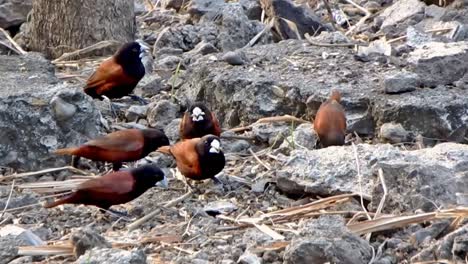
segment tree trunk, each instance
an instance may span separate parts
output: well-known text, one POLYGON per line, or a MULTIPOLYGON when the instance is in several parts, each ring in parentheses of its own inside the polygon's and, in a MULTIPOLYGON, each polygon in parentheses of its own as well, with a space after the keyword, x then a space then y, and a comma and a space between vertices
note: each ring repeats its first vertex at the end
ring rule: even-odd
POLYGON ((134 10, 134 1, 124 0, 34 0, 31 21, 29 25, 28 48, 33 51, 38 51, 43 53, 49 58, 56 58, 65 52, 68 52, 87 47, 98 42, 106 40, 114 40, 122 43, 133 40, 136 29, 134 10))

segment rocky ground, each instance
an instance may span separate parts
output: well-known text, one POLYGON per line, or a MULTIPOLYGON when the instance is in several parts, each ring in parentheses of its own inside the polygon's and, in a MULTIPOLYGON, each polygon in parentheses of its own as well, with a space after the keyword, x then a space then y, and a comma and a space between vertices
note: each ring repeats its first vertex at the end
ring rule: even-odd
MULTIPOLYGON (((135 92, 151 102, 143 106, 127 98, 116 100, 119 117, 113 118, 106 103, 92 100, 82 92, 83 83, 103 58, 75 58, 71 61, 50 61, 34 51, 20 56, 7 47, 0 47, 0 263, 379 263, 466 263, 468 259, 468 126, 468 9, 463 1, 375 0, 329 2, 339 30, 334 30, 323 2, 310 1, 293 4, 287 0, 225 2, 221 0, 194 0, 189 3, 174 0, 161 3, 165 8, 150 9, 143 3, 136 2, 139 36, 154 47, 155 70, 141 81, 135 92), (189 104, 196 100, 204 101, 216 114, 223 126, 222 142, 228 163, 218 177, 224 184, 221 188, 209 181, 198 184, 201 194, 189 192, 173 172, 174 160, 157 152, 129 167, 149 162, 157 163, 169 175, 169 189, 154 188, 132 202, 114 208, 129 212, 128 218, 100 214, 96 208, 70 205, 47 210, 40 205, 48 196, 32 189, 30 183, 83 179, 79 174, 98 175, 108 169, 109 165, 83 161, 79 171, 65 167, 70 160, 50 153, 57 148, 79 144, 102 133, 133 127, 156 127, 164 130, 172 142, 177 142, 180 118, 189 104), (341 90, 348 123, 347 145, 319 149, 311 121, 320 104, 329 96, 332 87, 341 90)), ((16 34, 15 41, 23 44, 26 16, 30 8, 29 1, 0 1, 0 26, 16 34)))

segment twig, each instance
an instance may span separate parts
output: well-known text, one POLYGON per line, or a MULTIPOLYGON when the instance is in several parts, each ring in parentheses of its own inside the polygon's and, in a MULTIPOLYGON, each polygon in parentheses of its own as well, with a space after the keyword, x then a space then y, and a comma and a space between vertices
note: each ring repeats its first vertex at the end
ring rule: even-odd
POLYGON ((364 200, 362 194, 363 193, 362 188, 362 177, 361 173, 360 166, 357 149, 355 144, 353 142, 352 145, 354 153, 356 165, 357 174, 358 178, 359 191, 360 195, 360 200, 361 206, 364 212, 365 212, 368 219, 369 220, 371 220, 372 219, 369 214, 367 210, 364 205, 364 200))
MULTIPOLYGON (((450 31, 454 29, 453 27, 449 28, 444 28, 434 29, 423 31, 426 33, 435 33, 447 31, 450 31)), ((392 43, 402 40, 406 39, 408 37, 405 35, 387 41, 387 43, 391 44, 392 43)))
POLYGON ((372 13, 368 10, 360 6, 351 0, 344 0, 347 2, 351 4, 360 10, 366 15, 362 18, 353 26, 345 33, 345 35, 349 35, 355 31, 358 30, 361 25, 365 23, 365 21, 371 17, 372 15, 372 13))
POLYGON ((39 203, 34 203, 36 204, 31 204, 23 206, 12 208, 5 210, 5 212, 10 212, 17 211, 32 207, 40 206, 43 204, 39 203))
POLYGON ((0 220, 3 217, 9 205, 11 199, 15 184, 15 180, 13 180, 13 183, 12 181, 10 192, 4 208, 1 214, 0 215, 0 220))
POLYGON ((62 54, 60 57, 52 61, 53 64, 55 64, 63 61, 71 57, 78 57, 84 54, 100 49, 117 46, 119 44, 121 44, 117 41, 111 40, 107 40, 105 41, 101 41, 84 48, 70 52, 62 54))
POLYGON ((242 140, 253 141, 257 138, 254 136, 245 136, 229 135, 221 135, 221 138, 223 139, 227 139, 242 140))
MULTIPOLYGON (((159 209, 156 209, 156 210, 146 215, 127 226, 128 230, 131 231, 135 229, 159 213, 159 209)), ((170 201, 166 203, 161 204, 158 206, 169 207, 173 206, 176 204, 188 198, 193 194, 193 193, 192 189, 182 196, 170 201)))
POLYGON ((271 18, 270 22, 266 25, 262 31, 261 31, 248 42, 243 48, 250 47, 252 47, 260 38, 263 35, 273 27, 274 23, 274 18, 271 18))
POLYGON ((322 43, 314 41, 311 36, 307 33, 306 32, 305 37, 309 44, 314 45, 312 46, 327 47, 345 47, 364 46, 368 46, 368 44, 366 43, 359 43, 355 42, 349 43, 322 43))
POLYGON ((0 44, 13 51, 19 55, 22 55, 18 50, 13 47, 2 41, 0 41, 0 44))
POLYGON ((374 216, 374 220, 375 219, 380 215, 384 205, 385 204, 388 193, 383 172, 384 171, 380 168, 379 167, 378 173, 379 177, 383 190, 384 193, 380 201, 376 212, 374 216))
POLYGON ((331 23, 334 30, 337 31, 338 29, 336 25, 336 22, 334 17, 332 11, 328 2, 328 0, 323 0, 323 2, 325 6, 327 11, 330 18, 331 23))
POLYGON ((259 157, 253 152, 251 148, 248 149, 249 151, 259 164, 260 164, 268 170, 268 171, 271 170, 271 167, 259 159, 259 157))
POLYGON ((300 124, 304 123, 308 123, 309 121, 304 120, 290 115, 285 115, 281 116, 277 116, 261 118, 259 119, 255 122, 247 126, 234 128, 227 131, 238 132, 242 132, 246 130, 250 130, 251 129, 253 125, 261 123, 283 122, 296 122, 300 124))
POLYGON ((11 38, 7 31, 0 27, 0 31, 4 34, 8 41, 16 48, 19 53, 23 55, 26 54, 28 53, 22 49, 21 46, 16 43, 13 39, 14 38, 11 38))
POLYGON ((0 178, 0 182, 6 180, 19 178, 32 176, 36 176, 48 173, 60 171, 65 170, 70 170, 76 173, 79 173, 84 175, 88 174, 84 171, 83 171, 71 166, 65 166, 63 167, 53 168, 37 171, 33 172, 29 172, 17 174, 15 174, 3 177, 0 178))

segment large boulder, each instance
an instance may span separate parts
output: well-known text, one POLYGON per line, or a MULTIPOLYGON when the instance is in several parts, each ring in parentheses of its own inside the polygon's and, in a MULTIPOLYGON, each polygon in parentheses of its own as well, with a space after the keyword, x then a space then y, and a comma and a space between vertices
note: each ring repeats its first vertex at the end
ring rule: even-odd
POLYGON ((60 83, 54 74, 54 67, 40 55, 31 53, 24 56, 0 56, 0 73, 0 82, 2 86, 0 93, 0 164, 16 169, 27 170, 35 170, 55 166, 65 165, 65 160, 53 155, 52 151, 58 148, 80 144, 89 139, 97 136, 101 127, 101 117, 91 98, 84 94, 81 87, 67 85, 60 83))
POLYGON ((329 96, 331 88, 336 88, 342 91, 342 100, 348 120, 348 129, 364 135, 374 135, 382 124, 394 121, 402 124, 405 129, 427 137, 446 139, 455 130, 468 120, 468 103, 465 90, 450 87, 440 86, 434 89, 425 89, 417 88, 413 91, 399 94, 384 94, 379 86, 387 75, 394 76, 396 64, 384 62, 376 62, 372 64, 355 60, 352 53, 346 48, 330 48, 313 46, 303 41, 290 40, 279 43, 244 49, 246 55, 252 62, 241 66, 234 66, 220 60, 213 60, 213 56, 207 55, 190 65, 189 69, 181 76, 184 80, 178 92, 178 96, 189 101, 202 100, 212 105, 224 127, 230 127, 249 124, 263 117, 287 114, 301 116, 307 119, 314 114, 321 104, 329 96))
MULTIPOLYGON (((444 207, 455 204, 457 200, 457 193, 464 193, 464 184, 467 180, 468 165, 466 161, 468 154, 468 145, 452 143, 444 143, 431 148, 409 151, 401 150, 388 144, 379 145, 360 144, 356 146, 358 160, 360 165, 362 192, 372 198, 371 204, 372 210, 376 210, 383 194, 382 188, 377 176, 378 168, 383 170, 386 186, 389 191, 383 212, 398 213, 418 210, 429 211, 437 209, 435 205, 444 207)), ((323 196, 344 193, 357 193, 361 192, 357 170, 355 153, 352 146, 330 147, 318 150, 294 150, 286 164, 277 164, 276 172, 278 187, 283 191, 297 195, 305 194, 323 196)))

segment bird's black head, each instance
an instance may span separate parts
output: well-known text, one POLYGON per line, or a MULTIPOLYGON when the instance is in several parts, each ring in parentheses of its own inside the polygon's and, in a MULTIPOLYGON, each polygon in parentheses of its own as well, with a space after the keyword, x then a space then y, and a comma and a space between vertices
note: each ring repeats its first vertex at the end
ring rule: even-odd
POLYGON ((156 129, 143 129, 142 131, 144 138, 144 147, 143 151, 145 156, 151 152, 155 151, 157 149, 162 146, 166 146, 170 144, 168 138, 162 130, 156 129))
POLYGON ((202 103, 200 102, 196 102, 190 106, 191 107, 187 109, 187 114, 188 112, 190 116, 190 120, 194 122, 203 122, 211 119, 211 111, 202 103))
POLYGON ((144 76, 145 72, 150 72, 152 69, 152 56, 149 47, 141 41, 133 41, 125 44, 118 50, 114 56, 118 64, 122 65, 125 72, 133 77, 141 79, 144 76))
POLYGON ((135 189, 139 191, 145 191, 150 188, 155 186, 157 182, 162 182, 164 186, 167 185, 167 180, 165 175, 160 168, 155 165, 149 164, 145 165, 135 168, 130 171, 135 180, 136 184, 135 185, 135 189))
POLYGON ((221 142, 218 136, 211 135, 206 135, 197 143, 196 150, 198 154, 199 158, 200 166, 204 177, 209 178, 213 177, 220 172, 224 168, 225 164, 225 157, 221 147, 221 142))

